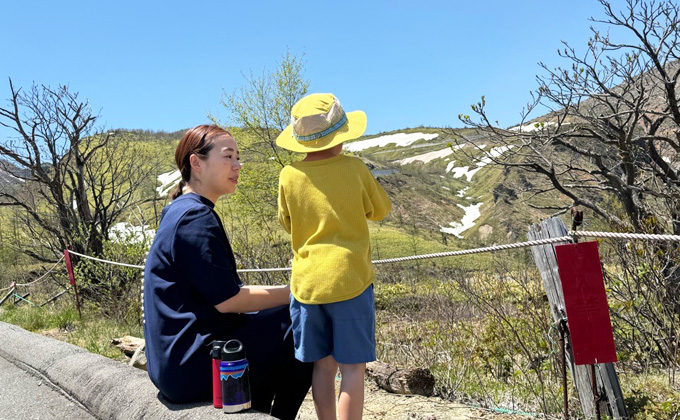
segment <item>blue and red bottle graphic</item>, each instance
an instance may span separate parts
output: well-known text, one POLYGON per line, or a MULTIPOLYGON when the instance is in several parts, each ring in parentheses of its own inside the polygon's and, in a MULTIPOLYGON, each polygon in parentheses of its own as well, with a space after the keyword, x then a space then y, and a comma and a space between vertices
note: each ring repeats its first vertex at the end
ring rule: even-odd
POLYGON ((245 410, 251 408, 251 401, 249 379, 249 367, 248 362, 243 344, 239 341, 234 339, 229 341, 223 346, 221 354, 222 358, 220 365, 220 376, 222 395, 222 403, 224 412, 233 413, 245 410))

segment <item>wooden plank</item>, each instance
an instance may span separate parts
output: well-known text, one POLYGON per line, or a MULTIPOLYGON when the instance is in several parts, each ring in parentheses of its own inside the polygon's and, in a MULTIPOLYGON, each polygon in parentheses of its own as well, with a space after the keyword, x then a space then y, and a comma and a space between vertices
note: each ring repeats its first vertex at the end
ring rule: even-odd
MULTIPOLYGON (((561 283, 554 247, 558 243, 532 247, 532 254, 541 274, 555 322, 559 321, 566 313, 561 283)), ((626 419, 627 415, 619 382, 613 363, 597 364, 598 392, 606 396, 604 403, 600 407, 602 412, 616 419, 626 419)), ((591 372, 588 366, 575 366, 573 362, 573 355, 571 348, 570 335, 566 334, 567 348, 566 357, 579 397, 583 413, 588 417, 595 415, 595 404, 593 400, 591 372)), ((568 232, 566 225, 559 218, 551 218, 529 227, 528 239, 532 240, 566 236, 568 232)))
POLYGON ((609 401, 608 407, 615 419, 624 419, 628 417, 617 373, 616 372, 613 363, 606 363, 608 364, 597 365, 598 371, 598 378, 604 389, 608 403, 609 401))
POLYGON ((39 305, 41 307, 55 300, 59 297, 63 295, 65 293, 71 288, 69 287, 60 292, 56 295, 50 298, 46 301, 43 303, 39 305))
MULTIPOLYGON (((549 244, 535 247, 532 247, 532 251, 540 262, 539 268, 550 303, 555 323, 567 314, 564 309, 561 287, 553 245, 549 244)), ((544 239, 566 235, 566 232, 551 232, 550 224, 535 225, 530 230, 529 239, 544 239)))
POLYGON ((10 297, 14 295, 15 289, 16 288, 12 287, 8 294, 3 298, 0 301, 0 306, 10 297))
POLYGON ((25 301, 26 302, 30 303, 31 305, 36 306, 33 302, 31 302, 28 300, 26 299, 32 294, 29 292, 23 295, 15 294, 14 293, 15 298, 14 302, 15 304, 19 304, 25 301))
MULTIPOLYGON (((566 317, 566 313, 555 252, 552 244, 531 247, 537 263, 546 291, 554 321, 557 322, 564 317, 566 317)), ((569 333, 565 337, 567 349, 566 354, 567 363, 572 374, 573 381, 578 393, 583 413, 588 417, 595 415, 595 408, 589 369, 584 366, 574 366, 569 333)), ((564 226, 560 219, 547 219, 536 225, 530 226, 528 236, 529 240, 547 239, 553 237, 558 237, 566 235, 566 228, 560 229, 560 223, 564 226)))

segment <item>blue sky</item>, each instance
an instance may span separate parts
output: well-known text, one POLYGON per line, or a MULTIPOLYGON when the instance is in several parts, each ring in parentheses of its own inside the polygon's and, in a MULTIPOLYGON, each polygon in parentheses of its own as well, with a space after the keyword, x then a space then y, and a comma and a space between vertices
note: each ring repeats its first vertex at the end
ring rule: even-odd
POLYGON ((324 2, 300 0, 293 2, 257 1, 65 1, 24 1, 4 2, 0 16, 0 99, 5 105, 9 94, 7 78, 11 76, 16 86, 29 87, 33 82, 50 85, 67 84, 101 112, 101 121, 109 128, 134 128, 173 131, 207 122, 207 111, 225 119, 227 115, 220 102, 223 89, 229 93, 245 84, 241 73, 271 71, 286 49, 297 55, 304 55, 311 92, 334 92, 347 110, 363 109, 368 115, 368 134, 421 125, 459 127, 458 113, 469 113, 469 105, 485 95, 491 116, 505 126, 515 124, 540 71, 537 62, 543 61, 552 67, 563 63, 555 53, 565 39, 582 51, 590 35, 588 17, 602 17, 602 8, 596 0, 456 1, 352 1, 324 2))

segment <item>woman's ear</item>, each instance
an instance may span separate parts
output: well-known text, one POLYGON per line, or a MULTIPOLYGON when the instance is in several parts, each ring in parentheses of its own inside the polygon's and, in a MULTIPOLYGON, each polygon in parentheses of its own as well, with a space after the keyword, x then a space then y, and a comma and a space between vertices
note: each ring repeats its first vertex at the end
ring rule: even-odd
POLYGON ((201 159, 195 154, 191 154, 189 158, 191 169, 192 175, 195 174, 200 174, 201 172, 201 159))

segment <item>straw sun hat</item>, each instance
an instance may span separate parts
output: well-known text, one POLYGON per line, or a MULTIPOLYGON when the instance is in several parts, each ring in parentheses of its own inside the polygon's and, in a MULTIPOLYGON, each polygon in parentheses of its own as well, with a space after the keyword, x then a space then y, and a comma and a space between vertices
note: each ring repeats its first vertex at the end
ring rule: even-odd
POLYGON ((336 97, 330 93, 322 94, 318 93, 309 95, 299 100, 293 107, 291 111, 291 122, 281 133, 275 141, 278 146, 291 151, 304 153, 325 150, 333 147, 345 141, 360 137, 366 130, 366 114, 362 111, 345 112, 336 97))

